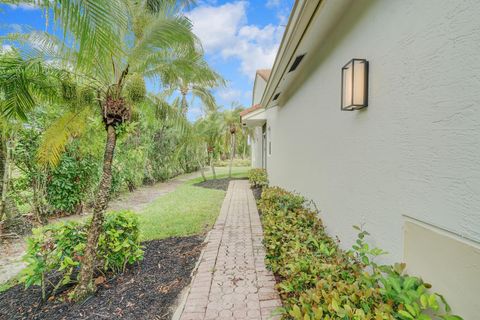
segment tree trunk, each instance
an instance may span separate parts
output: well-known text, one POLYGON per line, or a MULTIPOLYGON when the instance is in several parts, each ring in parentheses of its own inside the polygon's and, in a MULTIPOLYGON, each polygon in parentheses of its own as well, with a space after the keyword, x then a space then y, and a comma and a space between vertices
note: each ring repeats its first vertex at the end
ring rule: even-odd
POLYGON ((112 178, 112 164, 116 143, 117 136, 114 125, 107 125, 107 138, 106 142, 103 166, 103 171, 101 180, 97 194, 95 206, 94 207, 92 221, 89 230, 87 240, 87 246, 83 258, 82 265, 79 276, 79 282, 75 290, 76 299, 84 298, 95 290, 92 280, 96 256, 96 252, 99 236, 101 232, 105 212, 108 204, 112 178))
POLYGON ((199 164, 200 171, 203 181, 207 181, 204 171, 204 166, 199 160, 198 162, 198 166, 199 164))
POLYGON ((3 141, 0 141, 1 145, 0 156, 0 172, 1 184, 0 195, 1 199, 0 208, 0 220, 1 222, 5 213, 5 204, 7 188, 8 170, 9 151, 8 150, 7 143, 1 139, 3 141))
POLYGON ((216 181, 216 174, 214 164, 213 155, 211 155, 210 158, 210 164, 212 171, 213 177, 216 181))
POLYGON ((181 106, 182 110, 181 111, 185 116, 188 110, 188 106, 186 97, 187 91, 182 90, 181 92, 182 96, 181 101, 181 106))
POLYGON ((232 135, 231 133, 231 153, 230 157, 229 172, 229 178, 231 178, 232 174, 233 158, 234 160, 235 152, 235 144, 236 136, 234 132, 232 135))

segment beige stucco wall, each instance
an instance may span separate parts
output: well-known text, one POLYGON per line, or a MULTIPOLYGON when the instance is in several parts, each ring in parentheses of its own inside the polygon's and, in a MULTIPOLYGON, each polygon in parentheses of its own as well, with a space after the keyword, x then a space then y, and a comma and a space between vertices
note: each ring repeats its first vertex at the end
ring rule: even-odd
POLYGON ((404 257, 409 269, 415 273, 423 276, 424 281, 433 284, 436 291, 448 293, 448 302, 458 310, 465 319, 480 319, 480 302, 479 298, 480 280, 480 246, 465 239, 431 226, 413 221, 405 221, 405 236, 404 257))
POLYGON ((254 127, 252 131, 253 131, 251 137, 250 135, 251 149, 251 164, 252 168, 261 168, 262 166, 262 128, 260 127, 254 127))
MULTIPOLYGON (((406 259, 404 241, 412 242, 404 237, 405 215, 478 243, 480 239, 480 61, 480 1, 451 1, 447 0, 409 1, 384 0, 374 1, 356 0, 319 49, 308 54, 317 56, 315 65, 304 66, 298 84, 302 84, 282 107, 268 110, 268 123, 272 131, 272 152, 267 165, 271 183, 295 190, 314 200, 322 211, 321 216, 331 234, 338 235, 346 248, 353 243, 355 235, 352 225, 363 224, 372 235, 371 242, 391 253, 383 261, 392 262, 406 259), (352 58, 367 58, 370 62, 370 101, 368 110, 354 112, 340 112, 340 85, 341 67, 352 58)), ((462 299, 456 298, 464 283, 447 284, 445 277, 458 271, 458 265, 439 266, 426 258, 423 262, 430 267, 424 278, 435 279, 434 287, 446 288, 445 296, 452 298, 454 308, 463 310, 471 317, 474 307, 479 305, 477 292, 464 292, 462 299)), ((409 269, 413 273, 424 273, 426 268, 410 257, 412 264, 409 269)), ((448 249, 437 252, 446 259, 455 257, 460 265, 464 262, 448 249)), ((422 247, 409 246, 413 256, 422 258, 422 247)))

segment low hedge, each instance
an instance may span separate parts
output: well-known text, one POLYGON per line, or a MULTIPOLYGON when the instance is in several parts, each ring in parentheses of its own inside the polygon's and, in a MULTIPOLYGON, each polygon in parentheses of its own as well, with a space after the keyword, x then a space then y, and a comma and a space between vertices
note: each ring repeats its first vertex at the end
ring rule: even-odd
POLYGON ((248 177, 250 185, 253 188, 262 188, 268 185, 269 181, 268 180, 267 171, 264 169, 260 168, 257 168, 249 170, 248 177))
MULTIPOLYGON (((27 265, 21 274, 20 281, 24 283, 27 288, 32 285, 40 285, 42 289, 42 296, 44 300, 47 296, 46 287, 53 287, 50 294, 54 295, 61 286, 71 284, 76 282, 77 271, 82 264, 83 256, 87 243, 87 236, 90 220, 84 222, 77 222, 71 221, 48 225, 41 228, 33 229, 33 235, 27 239, 27 249, 24 259, 27 265), (51 279, 56 279, 54 284, 51 279)), ((108 271, 116 273, 124 270, 127 264, 132 264, 143 259, 143 252, 139 239, 139 224, 137 215, 132 211, 107 212, 103 225, 103 230, 98 240, 97 255, 97 270, 103 273, 108 271)))
POLYGON ((306 200, 302 197, 279 188, 265 188, 258 203, 264 228, 267 264, 280 280, 277 285, 284 304, 282 311, 284 319, 300 319, 304 320, 319 319, 353 319, 357 320, 370 319, 374 320, 393 319, 410 320, 414 319, 425 320, 432 319, 459 320, 461 317, 450 314, 450 307, 442 296, 429 290, 430 286, 417 277, 410 276, 404 273, 405 264, 385 265, 377 265, 373 258, 386 253, 379 248, 371 248, 365 240, 368 233, 357 226, 358 238, 351 250, 345 251, 338 246, 338 241, 330 237, 318 217, 317 212, 306 207, 306 200))

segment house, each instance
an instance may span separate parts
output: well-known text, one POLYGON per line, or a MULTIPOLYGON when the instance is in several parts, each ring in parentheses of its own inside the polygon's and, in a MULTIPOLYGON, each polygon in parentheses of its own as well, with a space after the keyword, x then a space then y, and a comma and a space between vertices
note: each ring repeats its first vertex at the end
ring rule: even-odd
POLYGON ((338 236, 345 248, 351 247, 356 235, 351 225, 362 225, 371 234, 370 243, 390 252, 378 262, 407 262, 408 273, 420 276, 433 285, 435 291, 444 293, 454 310, 466 319, 480 319, 480 161, 480 2, 440 0, 417 1, 369 0, 296 0, 273 67, 268 77, 263 77, 264 70, 256 73, 252 107, 242 114, 242 125, 252 128, 252 166, 267 168, 271 184, 298 192, 315 201, 329 233, 338 236))

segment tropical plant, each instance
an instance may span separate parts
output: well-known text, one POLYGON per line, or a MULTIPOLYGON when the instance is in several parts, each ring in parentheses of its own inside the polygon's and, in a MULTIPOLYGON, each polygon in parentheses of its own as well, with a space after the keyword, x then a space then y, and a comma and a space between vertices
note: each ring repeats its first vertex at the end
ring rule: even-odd
POLYGON ((52 101, 56 99, 52 97, 57 93, 53 84, 58 82, 64 76, 63 72, 44 64, 41 59, 25 59, 21 57, 18 51, 13 49, 9 51, 0 53, 0 111, 1 115, 0 122, 0 143, 1 147, 0 158, 1 199, 0 210, 0 222, 6 211, 7 217, 11 218, 6 210, 7 197, 13 164, 12 153, 15 149, 17 132, 22 128, 21 123, 27 119, 27 113, 31 111, 35 105, 35 98, 45 100, 52 101))
POLYGON ((170 63, 166 65, 158 65, 150 72, 155 72, 160 69, 162 75, 161 79, 163 83, 168 84, 167 92, 170 94, 176 92, 180 93, 179 108, 183 114, 186 114, 188 109, 187 95, 191 94, 193 98, 199 98, 207 112, 213 112, 217 110, 216 102, 211 90, 215 87, 226 84, 222 77, 210 68, 204 58, 202 53, 197 50, 192 50, 180 59, 176 59, 174 63, 170 63))
POLYGON ((197 121, 196 126, 198 131, 201 138, 204 142, 206 146, 208 158, 208 162, 210 165, 213 175, 214 179, 216 179, 216 174, 214 164, 214 162, 219 155, 222 147, 222 140, 221 140, 224 130, 224 123, 221 114, 217 112, 209 114, 204 118, 197 121))
POLYGON ((239 132, 241 127, 240 122, 240 112, 244 109, 241 107, 235 107, 237 108, 228 110, 223 113, 225 126, 226 130, 225 135, 225 142, 230 141, 229 145, 230 153, 229 174, 229 178, 231 178, 232 168, 234 157, 235 159, 237 144, 237 136, 239 132))
MULTIPOLYGON (((63 28, 65 38, 72 41, 60 41, 50 34, 42 34, 35 32, 17 39, 23 47, 38 51, 39 47, 43 49, 44 56, 55 60, 60 67, 66 70, 73 69, 72 77, 75 83, 88 85, 95 93, 95 99, 107 133, 102 173, 93 212, 93 218, 88 235, 88 240, 83 259, 79 284, 76 289, 77 297, 83 297, 94 289, 92 278, 96 247, 100 234, 103 217, 108 201, 112 178, 112 163, 118 135, 131 118, 133 104, 143 99, 137 89, 134 95, 126 89, 128 82, 143 82, 143 76, 154 78, 161 75, 162 70, 155 69, 156 66, 170 63, 194 50, 198 42, 192 33, 190 20, 181 15, 179 10, 184 2, 168 1, 68 1, 69 5, 60 1, 51 1, 44 0, 34 4, 53 12, 55 18, 63 28)), ((77 104, 80 110, 89 110, 75 114, 66 114, 58 120, 64 125, 58 125, 57 138, 55 143, 50 143, 48 148, 43 148, 40 158, 44 163, 57 164, 69 136, 81 134, 76 126, 71 125, 73 121, 80 123, 88 121, 73 120, 94 113, 93 104, 77 104)), ((73 90, 64 90, 69 99, 75 100, 75 95, 68 94, 73 90)), ((130 88, 143 88, 138 83, 130 88)), ((46 131, 47 136, 53 132, 46 131)))
MULTIPOLYGON (((91 221, 81 223, 71 221, 62 223, 53 224, 33 230, 33 235, 27 239, 28 246, 24 259, 27 265, 21 275, 21 280, 27 288, 32 285, 40 285, 42 289, 42 296, 44 301, 47 297, 47 286, 51 287, 51 295, 55 295, 58 289, 63 285, 74 283, 78 280, 75 275, 75 270, 84 263, 83 256, 87 246, 87 236, 88 226, 91 221), (52 282, 56 277, 56 283, 52 282)), ((143 252, 139 242, 138 216, 134 213, 127 211, 108 213, 102 225, 102 233, 99 240, 97 254, 98 263, 94 266, 103 272, 124 270, 127 264, 132 264, 143 258, 143 252)))

